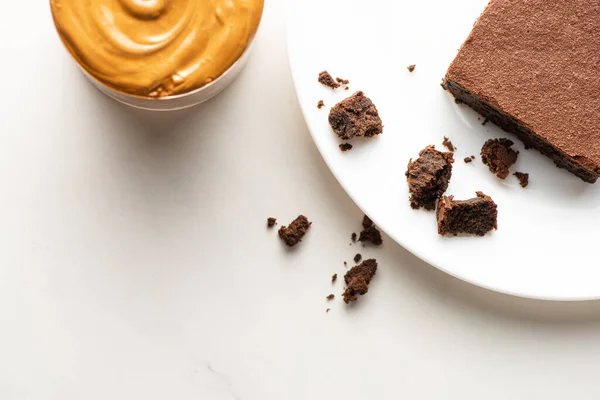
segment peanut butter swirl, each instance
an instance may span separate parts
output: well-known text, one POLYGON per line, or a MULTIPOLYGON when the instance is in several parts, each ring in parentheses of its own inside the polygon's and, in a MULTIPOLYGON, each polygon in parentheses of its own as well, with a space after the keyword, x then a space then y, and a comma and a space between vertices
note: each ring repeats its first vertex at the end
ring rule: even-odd
POLYGON ((201 87, 218 78, 234 64, 248 47, 258 28, 265 0, 50 0, 54 21, 60 36, 70 53, 91 76, 118 91, 145 97, 163 97, 185 93, 201 87))

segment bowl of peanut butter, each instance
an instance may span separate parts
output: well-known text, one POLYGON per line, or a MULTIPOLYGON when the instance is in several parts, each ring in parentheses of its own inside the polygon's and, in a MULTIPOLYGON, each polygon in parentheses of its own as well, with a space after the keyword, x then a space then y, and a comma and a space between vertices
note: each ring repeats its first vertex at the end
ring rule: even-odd
POLYGON ((134 107, 159 111, 175 110, 193 106, 209 99, 222 91, 234 80, 245 64, 262 16, 265 0, 50 0, 52 14, 57 31, 64 45, 77 64, 94 85, 112 98, 134 107))

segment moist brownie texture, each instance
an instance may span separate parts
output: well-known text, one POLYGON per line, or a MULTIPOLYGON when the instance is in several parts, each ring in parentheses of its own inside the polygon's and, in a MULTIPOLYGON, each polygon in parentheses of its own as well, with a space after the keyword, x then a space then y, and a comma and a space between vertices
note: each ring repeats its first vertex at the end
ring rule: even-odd
POLYGON ((367 294, 369 285, 377 270, 378 265, 375 259, 369 259, 362 262, 361 264, 354 267, 347 272, 344 277, 347 286, 343 294, 343 298, 346 304, 357 301, 359 295, 367 294))
POLYGON ((383 125, 377 109, 371 100, 365 96, 363 92, 359 91, 334 106, 331 110, 329 116, 329 122, 334 132, 343 140, 349 140, 356 136, 371 137, 383 133, 383 125))
POLYGON ((330 74, 326 71, 323 71, 319 73, 318 80, 320 83, 332 89, 336 89, 336 88, 340 87, 340 84, 336 82, 330 74))
POLYGON ((481 151, 481 158, 483 163, 488 166, 490 172, 494 174, 501 179, 505 179, 509 174, 509 168, 517 162, 518 152, 514 151, 511 147, 514 143, 508 139, 503 138, 501 139, 491 139, 485 142, 481 151))
POLYGON ((459 101, 465 103, 505 130, 515 134, 529 147, 535 148, 552 159, 558 167, 565 168, 586 182, 594 183, 600 175, 600 2, 596 0, 492 0, 481 16, 447 72, 443 84, 459 101))
POLYGON ((513 174, 519 181, 520 185, 524 188, 526 188, 528 186, 529 182, 529 175, 528 173, 516 172, 513 174))
POLYGON ((477 192, 477 197, 469 200, 461 201, 455 201, 452 196, 445 196, 439 201, 436 213, 438 225, 438 233, 441 235, 449 235, 468 234, 472 235, 483 236, 488 232, 497 228, 497 206, 491 198, 481 192, 477 192))
POLYGON ((444 194, 447 189, 452 173, 453 154, 450 152, 445 153, 435 150, 434 146, 428 146, 420 152, 417 160, 410 160, 406 174, 409 187, 411 208, 416 209, 424 208, 427 210, 434 210, 436 201, 444 194))
POLYGON ((288 246, 292 247, 298 244, 302 240, 312 223, 303 215, 299 215, 288 227, 282 226, 278 232, 280 237, 285 243, 288 246))
POLYGON ((362 223, 363 229, 360 233, 358 240, 363 243, 369 242, 377 246, 381 245, 383 242, 381 233, 368 216, 365 215, 362 223))

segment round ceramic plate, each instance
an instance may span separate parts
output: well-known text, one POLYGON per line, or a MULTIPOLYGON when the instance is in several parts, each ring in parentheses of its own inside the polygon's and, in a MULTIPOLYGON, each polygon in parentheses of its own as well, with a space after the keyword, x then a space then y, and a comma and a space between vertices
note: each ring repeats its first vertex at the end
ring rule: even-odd
POLYGON ((455 104, 453 97, 440 87, 441 78, 489 0, 441 0, 419 1, 291 0, 287 27, 290 63, 299 100, 310 131, 325 161, 350 196, 389 236, 419 257, 436 267, 463 280, 497 291, 525 297, 559 300, 580 300, 600 298, 600 263, 596 260, 600 217, 600 184, 588 185, 564 170, 556 168, 550 160, 533 150, 525 150, 520 141, 491 124, 482 125, 483 118, 465 106, 455 104), (478 190, 492 196, 499 208, 499 230, 482 238, 472 237, 443 238, 438 235, 435 213, 411 210, 405 174, 407 163, 430 143, 441 149, 444 136, 448 136, 457 148, 452 179, 447 193, 458 199, 472 198, 478 190), (355 140, 351 151, 342 153, 338 147, 340 142, 329 126, 327 119, 330 107, 358 90, 362 90, 377 106, 385 126, 383 134, 370 140, 355 140), (479 157, 481 146, 488 138, 511 137, 520 153, 518 161, 511 171, 530 172, 530 186, 523 190, 513 175, 502 181, 490 173, 479 157), (326 69, 334 76, 350 79, 350 90, 331 90, 317 83, 318 72, 326 69), (474 163, 464 164, 463 158, 476 155, 474 163), (317 109, 318 100, 324 100, 326 108, 317 109), (411 74, 406 67, 416 63, 416 70, 411 74))

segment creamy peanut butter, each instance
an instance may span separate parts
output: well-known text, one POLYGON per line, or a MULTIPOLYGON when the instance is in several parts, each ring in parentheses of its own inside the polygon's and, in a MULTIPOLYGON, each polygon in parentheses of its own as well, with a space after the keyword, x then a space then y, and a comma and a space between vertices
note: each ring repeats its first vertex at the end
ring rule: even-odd
POLYGON ((263 10, 264 0, 50 0, 54 21, 60 36, 70 53, 91 76, 116 90, 140 96, 153 97, 163 97, 185 93, 201 87, 218 78, 234 64, 248 47, 257 30, 263 10))

